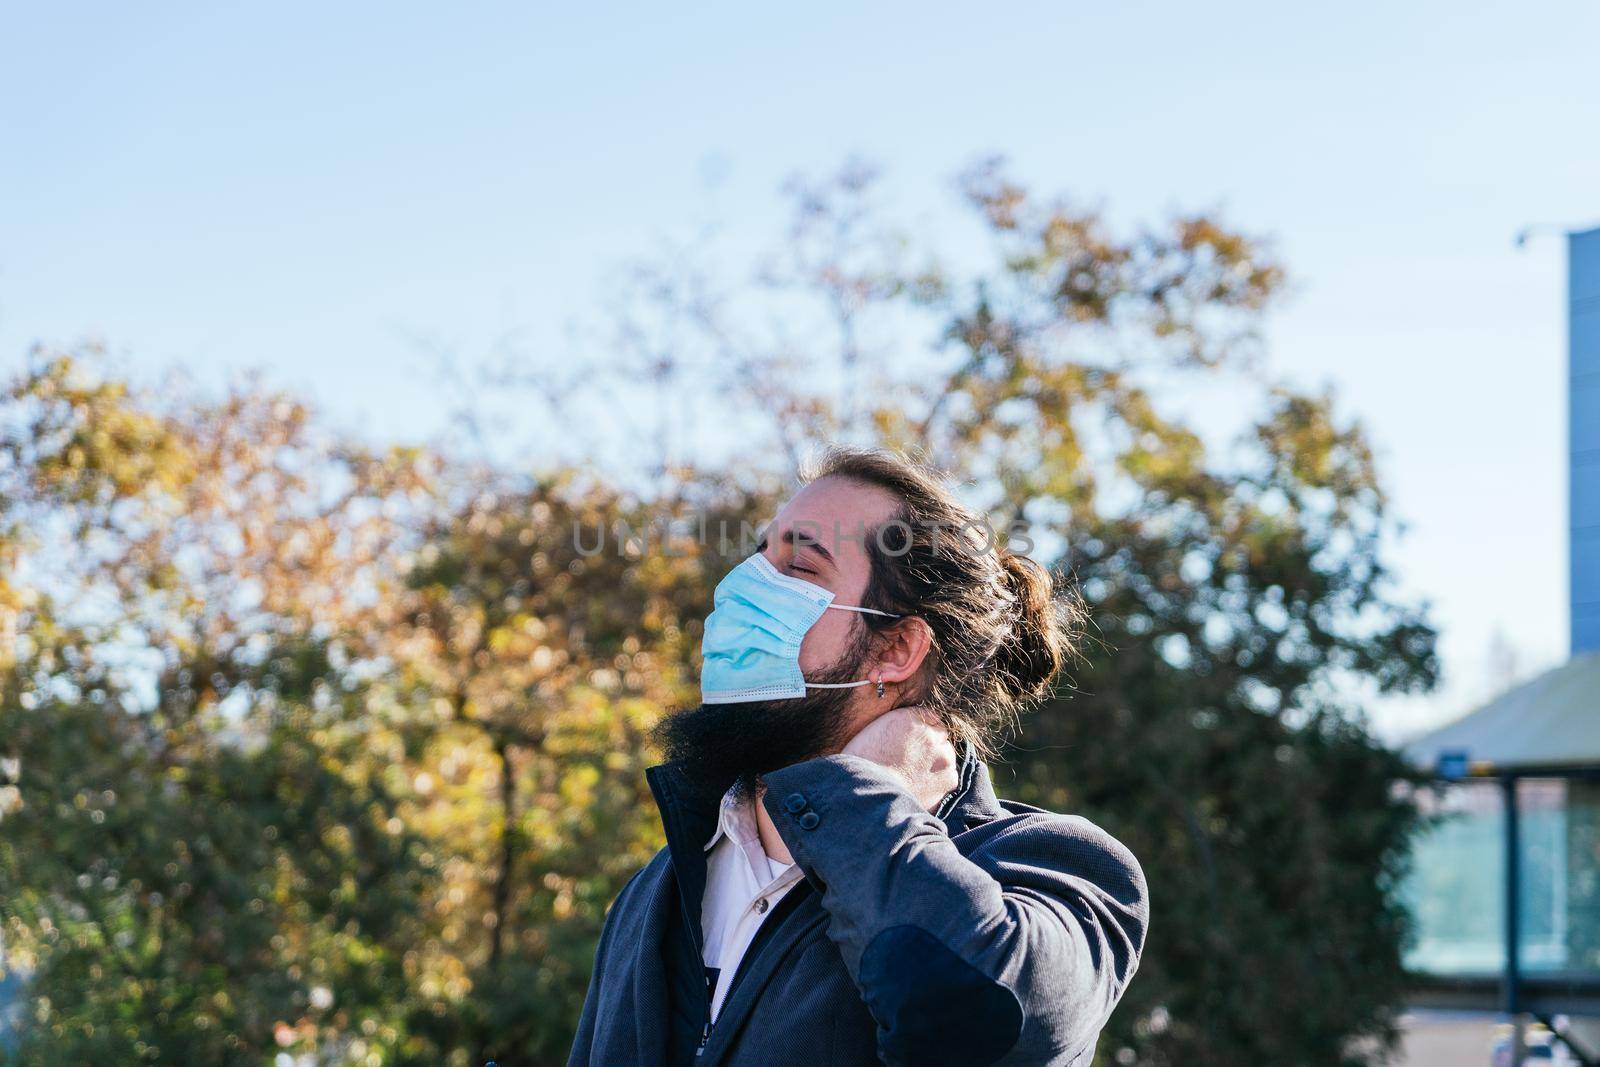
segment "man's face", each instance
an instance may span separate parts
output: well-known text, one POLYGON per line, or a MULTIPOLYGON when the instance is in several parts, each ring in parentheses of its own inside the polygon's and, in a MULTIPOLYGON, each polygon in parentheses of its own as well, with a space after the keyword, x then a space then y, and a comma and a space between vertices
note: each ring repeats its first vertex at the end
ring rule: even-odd
MULTIPOLYGON (((894 516, 895 499, 881 489, 839 478, 823 478, 805 487, 782 509, 765 532, 760 550, 780 572, 832 591, 838 604, 860 606, 870 580, 870 561, 865 547, 878 528, 894 516)), ((799 664, 807 678, 839 664, 842 658, 861 637, 865 625, 857 612, 826 611, 805 635, 800 651, 799 664)))
MULTIPOLYGON (((657 730, 669 758, 683 762, 691 772, 718 784, 732 782, 753 790, 760 775, 815 756, 836 752, 882 708, 871 685, 854 688, 810 690, 804 698, 705 705, 668 717, 657 730)), ((878 528, 893 517, 895 499, 885 491, 840 478, 822 478, 805 487, 781 511, 766 530, 760 550, 779 572, 833 591, 836 604, 859 605, 869 583, 870 563, 866 547, 878 528)), ((804 636, 799 655, 801 671, 809 682, 840 683, 871 679, 871 650, 865 624, 858 612, 826 611, 804 636)))

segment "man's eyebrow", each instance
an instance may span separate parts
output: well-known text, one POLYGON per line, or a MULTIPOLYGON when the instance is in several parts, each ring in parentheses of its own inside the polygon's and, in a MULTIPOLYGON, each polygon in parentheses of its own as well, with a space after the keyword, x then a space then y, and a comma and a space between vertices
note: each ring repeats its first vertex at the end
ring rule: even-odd
POLYGON ((831 554, 818 539, 804 532, 792 528, 783 534, 783 541, 799 549, 807 548, 815 550, 828 564, 836 566, 836 562, 831 554))

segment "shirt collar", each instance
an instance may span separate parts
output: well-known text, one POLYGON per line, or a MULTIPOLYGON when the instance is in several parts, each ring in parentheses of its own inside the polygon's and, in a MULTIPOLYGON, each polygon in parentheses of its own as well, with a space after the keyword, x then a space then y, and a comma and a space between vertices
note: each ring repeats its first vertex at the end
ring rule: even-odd
POLYGON ((752 839, 759 845, 759 832, 756 822, 753 799, 746 795, 742 795, 736 784, 723 795, 718 805, 718 816, 716 828, 712 836, 703 847, 707 852, 725 836, 742 846, 752 839))
POLYGON ((733 786, 725 793, 720 802, 716 829, 703 848, 707 853, 725 837, 732 841, 744 854, 759 883, 772 877, 775 881, 792 872, 793 864, 785 864, 767 855, 760 838, 755 808, 756 800, 733 786))

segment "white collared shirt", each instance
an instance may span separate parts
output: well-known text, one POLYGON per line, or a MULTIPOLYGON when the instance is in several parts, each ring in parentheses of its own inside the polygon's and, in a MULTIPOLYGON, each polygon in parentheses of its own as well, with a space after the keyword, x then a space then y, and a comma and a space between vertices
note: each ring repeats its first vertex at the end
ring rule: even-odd
POLYGON ((720 804, 718 828, 707 845, 707 877, 701 912, 703 951, 712 1023, 718 1018, 733 976, 767 914, 803 875, 798 865, 781 863, 767 856, 759 838, 753 797, 738 798, 731 788, 720 804))

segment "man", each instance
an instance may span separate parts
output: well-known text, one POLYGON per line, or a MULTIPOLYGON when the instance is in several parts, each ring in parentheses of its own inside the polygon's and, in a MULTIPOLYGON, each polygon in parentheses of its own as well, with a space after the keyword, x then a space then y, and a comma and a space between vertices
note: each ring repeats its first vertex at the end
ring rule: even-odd
POLYGON ((1132 854, 1088 820, 996 800, 983 757, 1024 705, 1041 698, 1070 648, 1071 608, 1041 568, 974 533, 983 528, 930 473, 883 452, 837 451, 767 528, 762 545, 719 584, 704 633, 701 707, 667 718, 660 732, 670 762, 648 771, 668 844, 620 893, 604 928, 569 1064, 827 1065, 831 1064, 1089 1064, 1101 1029, 1136 969, 1149 917, 1145 881, 1132 854))

